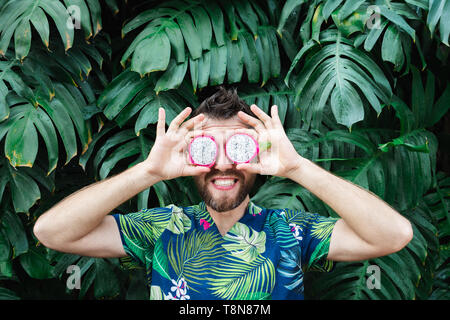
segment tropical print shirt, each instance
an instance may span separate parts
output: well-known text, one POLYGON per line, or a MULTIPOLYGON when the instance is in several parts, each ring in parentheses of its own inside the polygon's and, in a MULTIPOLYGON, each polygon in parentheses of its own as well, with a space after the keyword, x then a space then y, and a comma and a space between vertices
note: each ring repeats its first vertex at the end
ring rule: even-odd
POLYGON ((284 299, 304 299, 303 275, 306 270, 330 271, 333 265, 332 261, 326 259, 328 253, 331 234, 337 220, 298 210, 282 209, 267 209, 256 205, 250 201, 242 218, 222 237, 203 201, 196 205, 185 207, 169 206, 142 210, 134 213, 113 215, 119 228, 124 249, 128 256, 121 259, 122 265, 129 267, 142 267, 146 268, 147 282, 150 293, 150 299, 178 300, 195 299, 207 300, 216 299, 284 299))

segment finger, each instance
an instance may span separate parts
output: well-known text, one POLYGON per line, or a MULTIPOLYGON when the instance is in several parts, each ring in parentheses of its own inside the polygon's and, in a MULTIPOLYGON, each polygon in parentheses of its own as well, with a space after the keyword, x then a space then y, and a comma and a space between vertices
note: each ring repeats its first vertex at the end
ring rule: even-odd
POLYGON ((157 137, 162 136, 165 134, 165 112, 164 108, 159 108, 158 113, 158 117, 157 128, 156 133, 157 137))
POLYGON ((191 141, 194 137, 199 136, 206 135, 206 133, 202 130, 190 130, 192 131, 188 131, 185 135, 184 133, 184 141, 188 143, 191 142, 191 141))
POLYGON ((240 164, 237 164, 236 167, 237 170, 241 170, 246 172, 249 173, 253 173, 260 174, 262 171, 262 167, 260 163, 244 163, 240 164))
POLYGON ((209 167, 199 166, 192 165, 188 165, 183 168, 182 176, 195 176, 207 173, 211 170, 209 167))
POLYGON ((271 116, 273 120, 273 123, 278 127, 283 126, 279 117, 278 111, 278 107, 277 105, 273 105, 271 109, 271 116))
POLYGON ((174 118, 171 122, 167 131, 176 131, 184 120, 188 117, 192 110, 190 107, 187 107, 174 118))
POLYGON ((238 117, 244 122, 249 125, 253 127, 258 133, 262 132, 266 129, 263 123, 259 120, 241 111, 238 112, 238 117))
POLYGON ((195 118, 190 119, 184 123, 178 129, 182 131, 180 132, 186 134, 187 132, 188 131, 194 128, 201 128, 202 125, 205 118, 204 114, 200 114, 194 117, 195 118))
POLYGON ((252 112, 263 122, 267 129, 268 128, 272 128, 272 118, 264 112, 264 111, 254 104, 250 106, 252 112))

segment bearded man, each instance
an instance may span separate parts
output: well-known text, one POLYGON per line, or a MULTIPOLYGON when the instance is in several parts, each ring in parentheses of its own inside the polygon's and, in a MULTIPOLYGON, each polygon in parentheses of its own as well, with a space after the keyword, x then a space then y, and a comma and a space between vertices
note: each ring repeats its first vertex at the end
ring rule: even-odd
POLYGON ((413 234, 410 222, 374 194, 325 170, 298 154, 285 132, 279 117, 277 106, 272 106, 269 115, 255 105, 249 106, 238 96, 236 91, 221 88, 197 107, 189 120, 185 121, 192 112, 192 108, 186 108, 172 120, 166 132, 164 108, 159 109, 155 142, 146 160, 117 175, 84 188, 64 199, 40 217, 34 227, 35 236, 47 247, 64 252, 93 257, 118 257, 126 265, 140 265, 146 269, 150 299, 304 299, 303 274, 309 270, 331 271, 334 261, 356 261, 387 255, 399 251, 412 239, 413 234), (249 195, 258 174, 287 178, 306 188, 334 210, 340 218, 325 217, 293 208, 265 208, 251 201, 249 195), (128 214, 111 214, 119 205, 160 181, 182 177, 192 175, 203 202, 186 207, 171 204, 165 207, 151 208, 128 214), (227 151, 230 136, 243 133, 261 147, 252 161, 236 162, 227 151), (217 145, 209 165, 196 164, 189 152, 189 146, 196 137, 207 137, 217 145))

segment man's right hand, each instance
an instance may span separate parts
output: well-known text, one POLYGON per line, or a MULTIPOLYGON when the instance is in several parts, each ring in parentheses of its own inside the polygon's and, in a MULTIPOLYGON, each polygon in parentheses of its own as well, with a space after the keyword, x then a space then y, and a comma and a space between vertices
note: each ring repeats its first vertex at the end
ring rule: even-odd
POLYGON ((191 129, 201 124, 205 116, 200 114, 184 123, 183 122, 189 115, 193 109, 187 107, 172 120, 166 133, 165 128, 165 109, 159 108, 157 128, 156 131, 156 139, 148 157, 144 162, 148 169, 150 174, 161 180, 168 180, 183 176, 194 176, 209 172, 209 168, 200 166, 196 166, 188 162, 185 154, 187 147, 186 137, 191 129))

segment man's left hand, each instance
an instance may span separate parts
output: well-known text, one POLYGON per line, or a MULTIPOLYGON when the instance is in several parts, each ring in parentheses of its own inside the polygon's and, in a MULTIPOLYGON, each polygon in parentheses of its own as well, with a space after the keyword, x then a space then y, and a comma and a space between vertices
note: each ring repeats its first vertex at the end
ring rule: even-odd
POLYGON ((253 173, 257 173, 263 175, 271 175, 289 178, 289 176, 299 168, 302 157, 297 152, 286 134, 278 114, 278 108, 275 104, 271 108, 271 117, 257 106, 253 104, 250 108, 254 114, 259 118, 257 119, 241 111, 238 113, 238 117, 243 121, 254 128, 258 135, 258 142, 260 146, 260 151, 258 155, 259 162, 255 163, 238 164, 236 168, 242 170, 253 173))

